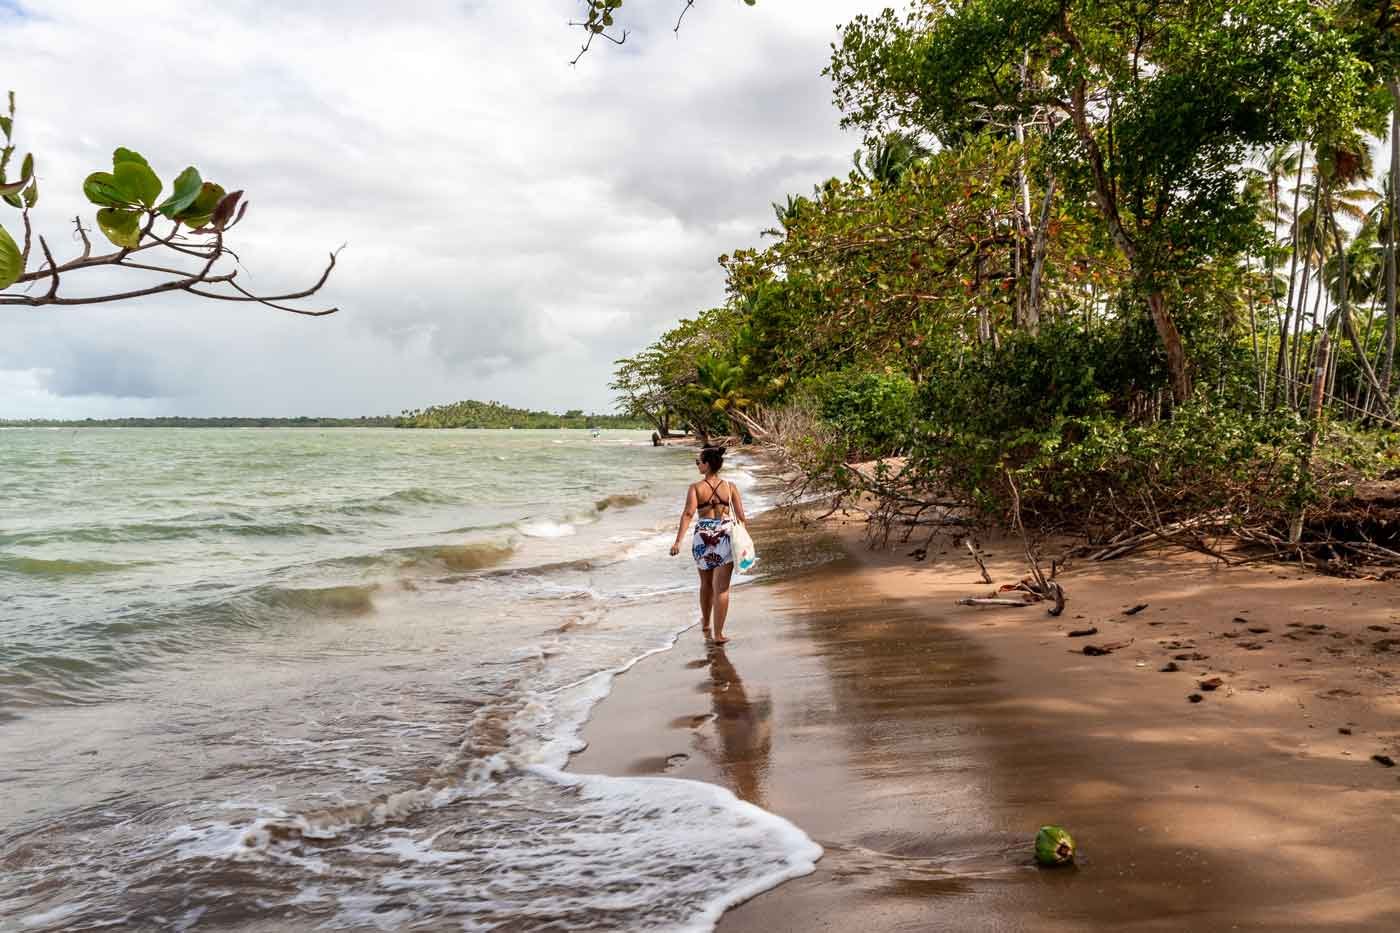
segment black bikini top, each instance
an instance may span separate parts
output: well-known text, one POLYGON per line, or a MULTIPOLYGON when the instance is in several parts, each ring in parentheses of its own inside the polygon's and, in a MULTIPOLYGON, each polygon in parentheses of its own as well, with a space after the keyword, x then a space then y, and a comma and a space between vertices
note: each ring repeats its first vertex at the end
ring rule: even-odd
POLYGON ((718 493, 720 486, 712 485, 707 479, 704 483, 710 491, 709 496, 704 504, 697 505, 697 511, 713 508, 727 509, 731 506, 729 502, 718 497, 718 493))

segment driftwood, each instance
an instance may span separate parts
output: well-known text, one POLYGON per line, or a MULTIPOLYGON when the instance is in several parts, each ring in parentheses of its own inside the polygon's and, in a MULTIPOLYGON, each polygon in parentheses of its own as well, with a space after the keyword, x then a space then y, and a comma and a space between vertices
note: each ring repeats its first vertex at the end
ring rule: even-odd
POLYGON ((1060 584, 1045 576, 1032 549, 1022 520, 1019 491, 1009 471, 1004 469, 1004 474, 1013 497, 1014 523, 1021 537, 1025 554, 1034 579, 1033 585, 1028 581, 1023 581, 1022 585, 1027 587, 1033 595, 1045 600, 1049 600, 1053 603, 1047 610, 1051 616, 1058 616, 1063 612, 1065 604, 1065 595, 1060 584))
POLYGON ((1038 600, 997 597, 966 597, 957 600, 955 605, 980 606, 1023 607, 1032 605, 1038 600))
POLYGON ((970 536, 965 541, 966 546, 978 566, 981 573, 983 582, 987 584, 992 584, 993 580, 990 575, 982 558, 980 551, 975 542, 970 536))
POLYGON ((1173 536, 1178 536, 1185 532, 1212 525, 1228 524, 1229 516, 1228 512, 1214 512, 1192 518, 1145 530, 1133 535, 1124 531, 1110 541, 1108 545, 1089 555, 1089 559, 1093 561, 1111 560, 1125 555, 1153 542, 1169 543, 1182 543, 1173 536))

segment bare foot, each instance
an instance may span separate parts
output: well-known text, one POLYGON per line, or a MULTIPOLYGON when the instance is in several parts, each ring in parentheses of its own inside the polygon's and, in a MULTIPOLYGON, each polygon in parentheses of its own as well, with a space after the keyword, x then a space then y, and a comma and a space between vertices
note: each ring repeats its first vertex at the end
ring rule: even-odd
POLYGON ((731 639, 721 634, 713 638, 714 643, 720 645, 728 643, 731 639))
POLYGON ((702 637, 706 642, 710 642, 713 638, 711 630, 708 626, 702 626, 701 629, 702 637))

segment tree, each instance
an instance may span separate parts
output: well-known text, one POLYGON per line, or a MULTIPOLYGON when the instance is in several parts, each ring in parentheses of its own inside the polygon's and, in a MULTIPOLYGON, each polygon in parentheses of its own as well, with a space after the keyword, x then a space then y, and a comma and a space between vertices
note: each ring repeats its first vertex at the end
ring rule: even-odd
POLYGON ((703 440, 717 423, 717 412, 700 385, 699 362, 728 350, 735 328, 735 313, 727 308, 707 310, 693 319, 682 320, 641 353, 616 361, 615 379, 610 386, 618 394, 617 399, 622 413, 649 420, 663 436, 668 435, 674 420, 690 426, 703 440))
POLYGON ((237 281, 238 271, 224 262, 235 257, 225 238, 243 219, 249 206, 241 190, 229 192, 216 183, 204 180, 193 165, 176 175, 164 200, 165 185, 143 156, 127 148, 114 150, 112 170, 90 173, 81 190, 96 208, 95 227, 115 249, 95 252, 90 228, 81 217, 74 218, 74 235, 84 245, 81 254, 60 263, 44 235, 33 231, 30 212, 39 204, 39 190, 33 154, 23 156, 17 180, 6 181, 14 153, 15 95, 10 91, 7 116, 0 116, 5 145, 0 151, 0 195, 8 205, 20 211, 20 241, 0 225, 0 305, 35 307, 89 305, 177 292, 215 300, 258 304, 301 315, 322 316, 336 312, 335 308, 310 310, 285 304, 313 295, 324 286, 336 264, 337 249, 318 279, 307 288, 280 294, 255 294, 237 281), (132 288, 77 295, 62 292, 63 286, 101 270, 119 270, 137 280, 132 288))
POLYGON ((892 132, 877 140, 864 151, 857 150, 852 157, 856 172, 865 181, 893 187, 898 185, 905 172, 917 161, 932 154, 931 150, 910 133, 892 132))
POLYGON ((1165 355, 1177 403, 1191 396, 1192 381, 1185 339, 1170 300, 1205 258, 1240 254, 1257 230, 1242 192, 1243 166, 1251 150, 1296 138, 1308 129, 1324 135, 1351 128, 1362 105, 1365 66, 1340 30, 1330 29, 1327 10, 1300 0, 1165 0, 1149 3, 1084 0, 973 0, 953 6, 924 0, 910 17, 859 17, 846 27, 831 68, 847 124, 873 128, 893 123, 928 130, 947 143, 978 131, 996 114, 1026 114, 1045 107, 1063 120, 1056 134, 1059 174, 1098 209, 1113 243, 1132 268, 1136 297, 1145 304, 1165 355))

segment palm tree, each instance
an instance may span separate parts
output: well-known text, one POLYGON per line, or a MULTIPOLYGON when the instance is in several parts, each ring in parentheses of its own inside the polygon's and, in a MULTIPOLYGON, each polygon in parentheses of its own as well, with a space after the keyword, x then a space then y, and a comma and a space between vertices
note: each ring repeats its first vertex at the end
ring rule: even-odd
POLYGON ((715 411, 726 413, 749 406, 752 402, 745 392, 743 366, 714 356, 707 356, 697 363, 697 382, 701 392, 710 402, 715 411))
POLYGON ((857 150, 853 155, 856 174, 868 183, 878 183, 887 187, 897 186, 909 168, 920 160, 932 155, 932 151, 916 137, 911 134, 895 131, 874 142, 866 151, 857 150))
POLYGON ((784 237, 788 235, 793 227, 803 216, 811 206, 812 202, 804 196, 795 196, 788 194, 785 203, 772 202, 772 207, 780 228, 763 232, 784 237))
MULTIPOLYGON (((1339 301, 1333 315, 1324 319, 1322 333, 1316 338, 1317 358, 1326 360, 1332 316, 1340 320, 1342 332, 1351 344, 1359 366, 1372 393, 1378 398, 1385 396, 1351 317, 1351 303, 1353 295, 1349 253, 1345 244, 1346 234, 1338 219, 1339 214, 1364 226, 1367 215, 1365 204, 1380 198, 1380 193, 1362 183, 1372 176, 1372 163, 1369 144, 1358 134, 1319 147, 1317 155, 1315 197, 1310 209, 1316 212, 1315 222, 1320 229, 1323 243, 1330 237, 1338 263, 1335 292, 1339 301)), ((1326 265, 1319 264, 1319 275, 1326 280, 1326 265)))

